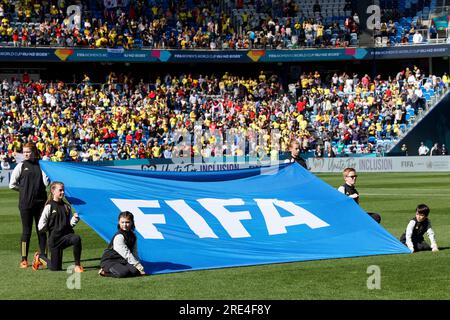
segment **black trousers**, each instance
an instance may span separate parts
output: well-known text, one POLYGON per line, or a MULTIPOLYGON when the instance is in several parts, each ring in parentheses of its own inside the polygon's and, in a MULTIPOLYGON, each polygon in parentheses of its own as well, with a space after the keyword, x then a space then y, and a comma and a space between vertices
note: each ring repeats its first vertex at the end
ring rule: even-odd
MULTIPOLYGON (((414 248, 414 252, 421 251, 426 251, 431 250, 431 248, 429 244, 427 242, 423 241, 415 241, 413 238, 412 240, 414 248)), ((400 237, 400 241, 404 244, 406 245, 406 233, 405 233, 400 237)))
POLYGON ((141 275, 138 269, 132 265, 127 263, 128 264, 115 263, 109 267, 109 270, 104 270, 105 272, 105 276, 116 277, 116 278, 133 277, 139 276, 141 275))
POLYGON ((381 223, 381 216, 377 213, 372 212, 368 212, 368 213, 377 223, 381 223))
POLYGON ((33 206, 32 208, 26 209, 20 209, 20 212, 22 224, 21 250, 22 259, 27 259, 29 251, 29 245, 31 237, 32 232, 33 220, 35 221, 35 227, 38 238, 40 253, 45 253, 47 244, 47 237, 46 233, 40 233, 38 230, 38 224, 42 211, 44 207, 45 203, 42 202, 33 206))
POLYGON ((80 236, 73 233, 69 233, 56 241, 57 242, 49 241, 49 250, 51 255, 50 259, 44 255, 40 255, 39 258, 45 261, 49 269, 53 271, 57 271, 62 270, 63 250, 68 247, 73 246, 73 254, 75 262, 75 265, 80 265, 81 253, 82 249, 82 245, 80 236))

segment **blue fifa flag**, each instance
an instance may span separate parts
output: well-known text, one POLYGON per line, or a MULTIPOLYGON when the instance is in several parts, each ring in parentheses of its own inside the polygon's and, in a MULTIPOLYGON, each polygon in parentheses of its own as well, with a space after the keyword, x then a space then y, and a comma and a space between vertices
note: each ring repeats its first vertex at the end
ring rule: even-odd
POLYGON ((62 181, 65 185, 66 197, 84 221, 108 243, 117 230, 118 214, 126 209, 134 214, 138 241, 138 253, 147 273, 164 273, 193 270, 362 256, 388 254, 410 253, 409 249, 378 224, 352 200, 295 163, 277 167, 215 172, 157 172, 56 162, 40 161, 41 166, 52 181, 62 181))

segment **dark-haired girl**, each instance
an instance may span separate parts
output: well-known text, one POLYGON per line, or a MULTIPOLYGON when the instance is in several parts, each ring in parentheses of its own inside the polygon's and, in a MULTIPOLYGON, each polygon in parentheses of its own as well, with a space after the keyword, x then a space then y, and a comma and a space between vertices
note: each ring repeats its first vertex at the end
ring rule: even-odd
POLYGON ((139 261, 139 258, 137 252, 137 239, 134 230, 134 219, 133 214, 128 211, 124 211, 119 214, 118 221, 118 230, 105 250, 102 256, 100 266, 99 275, 103 276, 118 277, 118 278, 139 276, 145 274, 143 266, 139 261))

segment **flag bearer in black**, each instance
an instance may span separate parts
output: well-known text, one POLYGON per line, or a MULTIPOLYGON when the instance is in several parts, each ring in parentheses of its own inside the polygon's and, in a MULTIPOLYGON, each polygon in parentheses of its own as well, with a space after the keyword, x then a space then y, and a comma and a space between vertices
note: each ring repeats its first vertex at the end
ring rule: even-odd
POLYGON ((63 250, 70 246, 73 246, 73 254, 75 262, 74 272, 78 273, 85 272, 80 263, 82 247, 80 236, 75 234, 73 228, 79 221, 79 217, 77 213, 72 214, 71 206, 63 201, 64 197, 64 183, 55 181, 51 184, 49 197, 47 201, 41 216, 38 227, 40 232, 44 232, 48 231, 49 236, 48 239, 49 250, 52 258, 50 259, 36 251, 34 258, 32 268, 34 270, 43 269, 47 267, 53 271, 62 270, 63 250))
POLYGON ((286 159, 285 163, 289 163, 296 162, 306 169, 308 170, 307 164, 305 160, 300 155, 300 143, 296 140, 292 140, 290 144, 290 151, 291 155, 290 159, 286 159))
MULTIPOLYGON (((353 168, 345 168, 343 172, 343 175, 345 183, 337 189, 342 193, 343 193, 351 198, 358 204, 359 204, 359 194, 355 187, 357 177, 356 170, 353 168)), ((368 212, 367 212, 373 219, 379 223, 381 222, 381 217, 378 213, 368 212)))
POLYGON ((118 230, 105 250, 102 256, 100 264, 101 268, 98 273, 102 276, 107 276, 120 278, 127 277, 132 277, 146 274, 142 265, 139 261, 137 250, 137 239, 134 230, 134 217, 132 213, 128 211, 124 211, 119 214, 118 221, 118 230))
POLYGON ((28 255, 33 223, 33 218, 35 221, 36 231, 38 235, 39 247, 41 253, 45 254, 47 241, 46 234, 39 234, 37 227, 39 219, 45 204, 46 198, 46 187, 49 183, 48 177, 41 169, 39 163, 39 153, 34 143, 26 143, 23 148, 23 154, 24 160, 15 167, 12 173, 9 185, 9 189, 19 190, 19 208, 22 224, 21 249, 21 257, 20 268, 28 268, 28 255))
POLYGON ((432 228, 430 220, 428 218, 430 210, 428 206, 424 204, 419 204, 416 209, 416 214, 414 218, 408 223, 405 234, 404 232, 400 238, 400 241, 404 244, 413 252, 430 250, 430 249, 434 252, 439 250, 436 241, 434 232, 432 228), (427 233, 431 243, 431 248, 429 244, 424 241, 424 234, 427 233))

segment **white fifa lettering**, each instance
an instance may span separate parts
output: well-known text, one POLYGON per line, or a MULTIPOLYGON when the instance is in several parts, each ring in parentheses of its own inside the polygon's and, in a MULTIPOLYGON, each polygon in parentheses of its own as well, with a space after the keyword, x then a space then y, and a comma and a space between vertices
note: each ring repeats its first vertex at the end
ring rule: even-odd
POLYGON ((169 201, 165 201, 172 209, 180 215, 193 232, 201 238, 219 238, 213 231, 202 217, 195 211, 183 200, 171 200, 169 201))
POLYGON ((160 208, 159 202, 156 200, 141 200, 119 199, 110 199, 121 211, 130 211, 134 216, 135 226, 137 231, 146 239, 164 239, 162 233, 158 231, 154 224, 165 224, 166 222, 164 214, 144 214, 140 208, 160 208))
POLYGON ((329 226, 329 224, 319 218, 304 208, 298 206, 291 202, 282 201, 275 199, 255 199, 255 200, 263 215, 266 223, 269 235, 283 234, 287 232, 286 226, 291 226, 305 224, 312 229, 320 228, 329 226), (292 214, 292 216, 286 217, 282 217, 275 206, 277 206, 284 209, 292 214))
POLYGON ((239 238, 250 237, 250 235, 241 223, 240 220, 248 220, 252 218, 249 211, 232 212, 225 208, 225 206, 238 206, 246 204, 242 199, 218 199, 206 198, 197 200, 205 209, 209 211, 217 218, 224 228, 232 238, 239 238))
MULTIPOLYGON (((312 229, 320 228, 329 226, 330 225, 307 210, 291 202, 274 199, 254 199, 262 214, 266 224, 269 235, 287 234, 287 227, 292 226, 305 224, 312 229), (281 208, 292 214, 292 216, 282 217, 276 207, 281 208)), ((205 198, 196 200, 218 220, 228 234, 233 238, 239 238, 252 237, 240 221, 253 219, 249 211, 231 211, 226 208, 228 206, 242 206, 246 203, 241 199, 224 199, 205 198)), ((135 222, 136 231, 140 233, 143 238, 148 239, 164 239, 163 234, 157 229, 156 224, 166 224, 165 213, 156 213, 146 214, 140 208, 160 208, 159 200, 141 200, 119 199, 110 199, 121 211, 129 211, 133 213, 135 222)), ((166 204, 180 216, 191 230, 195 234, 200 238, 219 238, 211 228, 203 217, 188 205, 185 200, 165 200, 166 204)))

